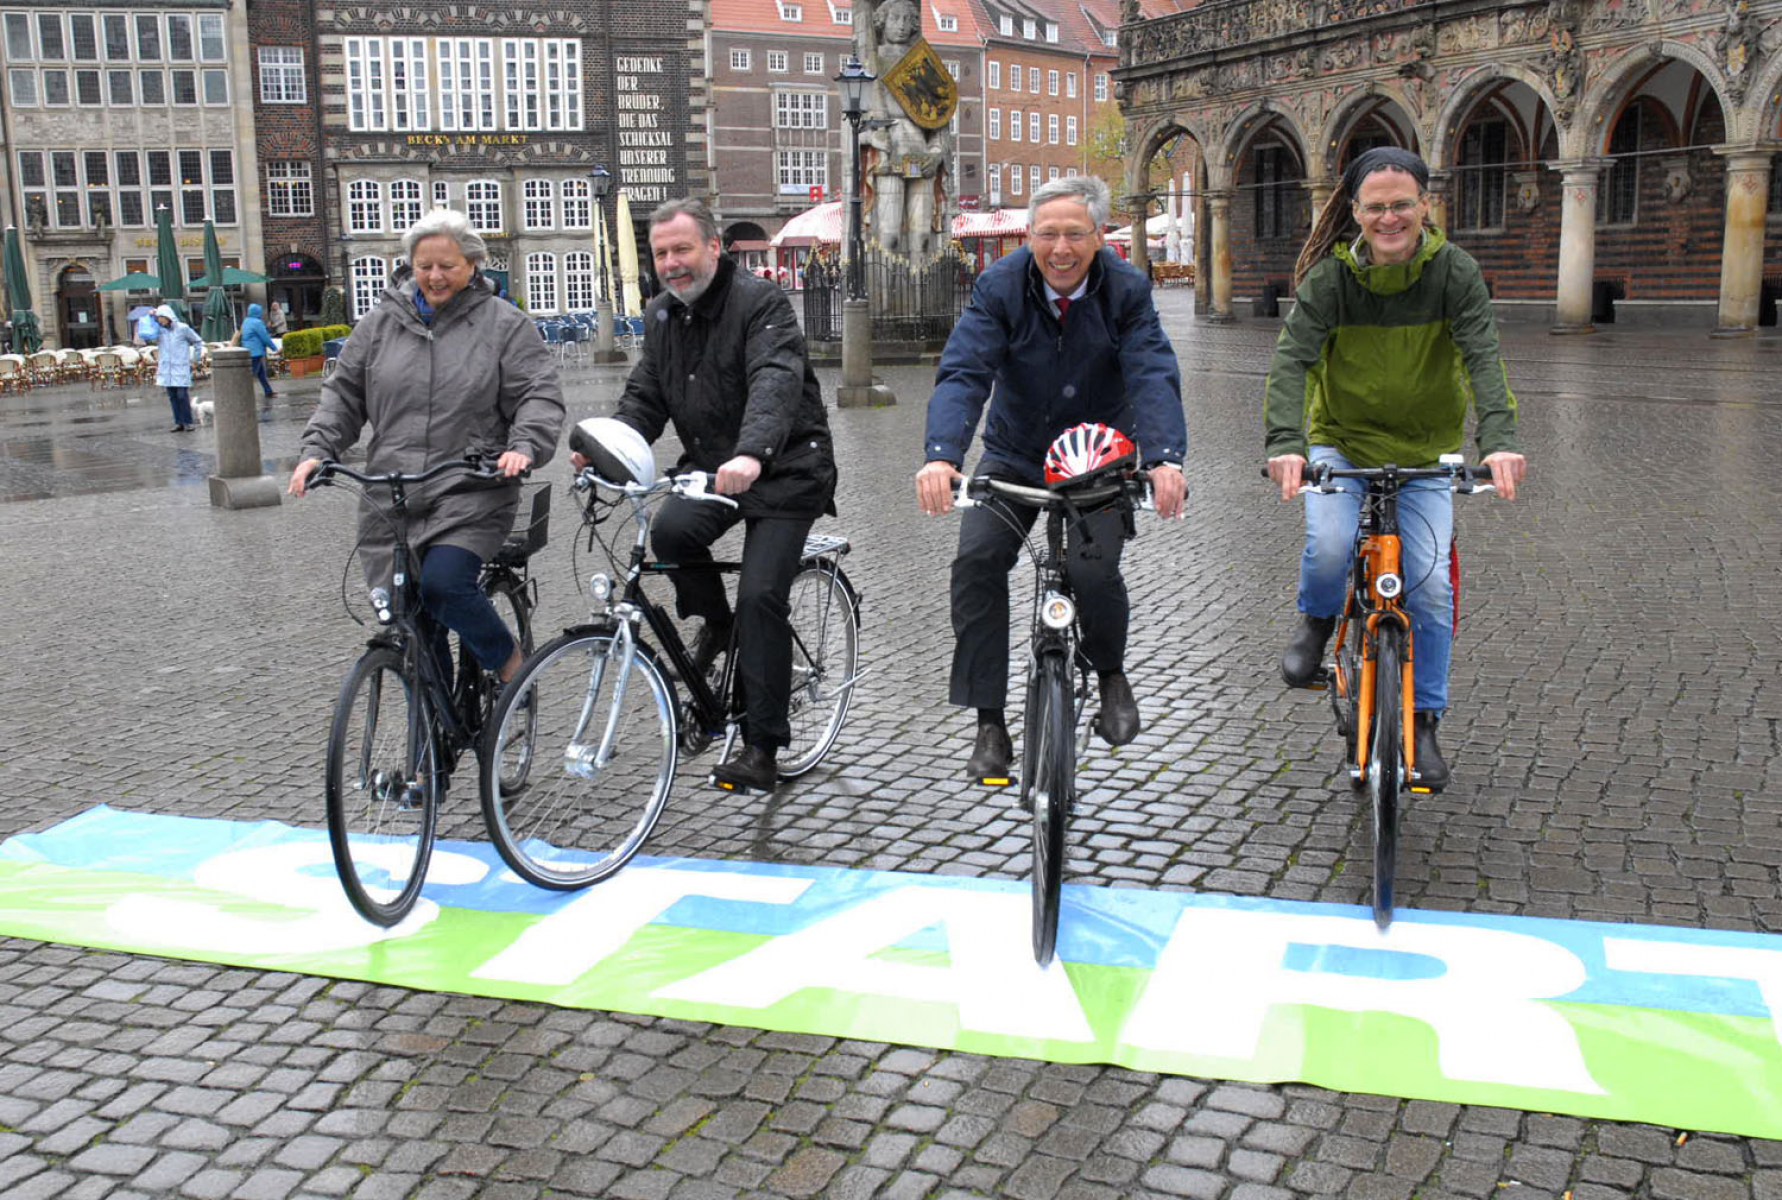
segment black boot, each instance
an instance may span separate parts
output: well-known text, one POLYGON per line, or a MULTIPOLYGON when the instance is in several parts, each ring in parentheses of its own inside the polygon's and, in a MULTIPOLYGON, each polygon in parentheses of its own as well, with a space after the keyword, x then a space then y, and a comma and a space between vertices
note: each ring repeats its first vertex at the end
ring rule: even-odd
POLYGON ((714 769, 712 777, 714 782, 722 786, 727 784, 731 789, 747 788, 760 791, 771 791, 777 784, 776 749, 746 744, 742 750, 714 769))
POLYGON ((1095 731, 1111 746, 1120 746, 1131 742, 1140 732, 1140 715, 1128 681, 1123 673, 1113 672, 1103 676, 1100 686, 1101 707, 1095 723, 1095 731))
POLYGON ((1335 618, 1323 618, 1302 614, 1300 624, 1283 653, 1280 662, 1281 675, 1289 687, 1305 687, 1316 680, 1322 668, 1323 653, 1335 626, 1335 618))
POLYGON ((966 767, 968 777, 975 781, 1001 780, 1007 782, 1012 756, 1012 745, 1006 728, 1001 724, 985 721, 979 723, 973 750, 966 767))
POLYGON ((1449 781, 1450 773, 1437 742, 1436 734, 1440 716, 1434 712, 1419 711, 1414 714, 1415 756, 1415 772, 1414 785, 1439 790, 1449 781))

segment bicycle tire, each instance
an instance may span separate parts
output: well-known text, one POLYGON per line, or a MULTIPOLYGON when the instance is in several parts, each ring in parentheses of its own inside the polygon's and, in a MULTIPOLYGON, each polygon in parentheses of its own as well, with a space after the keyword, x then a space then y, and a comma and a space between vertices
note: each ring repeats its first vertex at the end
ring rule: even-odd
POLYGON ((412 910, 421 892, 433 844, 438 812, 438 735, 427 699, 402 652, 380 645, 362 655, 343 682, 332 721, 325 768, 326 817, 335 867, 350 903, 366 920, 384 927, 396 925, 412 910))
POLYGON ((833 747, 847 716, 858 665, 859 616, 851 586, 838 566, 825 560, 802 568, 794 577, 789 595, 789 622, 792 633, 791 687, 788 710, 790 741, 780 752, 778 772, 782 780, 801 776, 816 767, 833 747))
MULTIPOLYGON (((493 705, 500 703, 497 695, 491 698, 491 708, 485 715, 485 739, 483 757, 497 759, 503 793, 512 797, 525 789, 529 777, 536 740, 536 722, 524 722, 505 738, 495 738, 486 731, 493 728, 493 705)), ((530 657, 535 649, 531 624, 531 603, 525 582, 504 577, 490 580, 483 589, 503 621, 514 636, 523 660, 530 657)))
MULTIPOLYGON (((1357 761, 1357 738, 1361 667, 1365 619, 1358 614, 1348 622, 1343 640, 1336 645, 1334 652, 1335 669, 1329 687, 1330 699, 1337 729, 1344 741, 1345 763, 1351 765, 1357 761)), ((1350 780, 1352 789, 1360 788, 1360 780, 1351 774, 1350 780)))
POLYGON ((514 720, 531 721, 536 755, 526 789, 516 794, 502 789, 497 755, 484 756, 481 785, 483 814, 492 841, 508 866, 533 885, 566 892, 596 884, 621 869, 641 848, 665 809, 678 760, 677 697, 654 651, 636 642, 628 666, 614 656, 618 645, 614 630, 573 630, 547 644, 528 659, 498 702, 491 725, 496 745, 514 720), (610 727, 612 738, 604 765, 593 761, 610 727), (614 696, 624 706, 614 713, 614 696))
POLYGON ((1054 957, 1058 925, 1067 831, 1074 795, 1074 723, 1068 667, 1062 655, 1046 654, 1037 665, 1036 707, 1029 710, 1024 739, 1034 747, 1032 762, 1034 779, 1031 787, 1033 864, 1031 878, 1034 958, 1042 968, 1054 957))
POLYGON ((1399 798, 1404 777, 1402 751, 1403 709, 1402 669, 1403 661, 1403 631, 1395 624, 1382 620, 1377 633, 1373 727, 1366 779, 1373 820, 1373 916, 1378 929, 1388 929, 1393 915, 1399 798))

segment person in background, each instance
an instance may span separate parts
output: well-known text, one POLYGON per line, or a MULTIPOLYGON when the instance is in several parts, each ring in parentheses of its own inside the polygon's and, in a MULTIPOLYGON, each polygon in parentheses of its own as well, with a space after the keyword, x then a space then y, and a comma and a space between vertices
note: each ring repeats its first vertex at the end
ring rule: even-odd
POLYGON ((175 309, 163 303, 153 314, 158 327, 157 384, 166 389, 175 421, 172 433, 187 432, 195 427, 195 419, 191 406, 190 394, 194 366, 205 345, 199 334, 179 319, 175 309))
POLYGON ((266 355, 273 347, 272 337, 265 322, 261 317, 262 307, 258 304, 250 304, 240 331, 240 345, 250 352, 250 365, 254 377, 262 386, 265 399, 276 395, 268 376, 266 364, 266 355))
POLYGON ((286 315, 286 306, 280 302, 271 302, 266 313, 265 319, 268 330, 273 337, 282 339, 288 330, 288 323, 286 315))

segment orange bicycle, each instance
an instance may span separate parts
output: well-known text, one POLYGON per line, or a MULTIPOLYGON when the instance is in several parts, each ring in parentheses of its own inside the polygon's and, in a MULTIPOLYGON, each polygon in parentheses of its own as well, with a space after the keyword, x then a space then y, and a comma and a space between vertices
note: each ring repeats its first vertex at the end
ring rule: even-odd
POLYGON ((1415 763, 1414 706, 1404 700, 1413 694, 1414 649, 1410 614, 1404 606, 1405 587, 1398 519, 1398 495, 1403 484, 1414 479, 1447 478, 1456 493, 1471 494, 1494 491, 1488 467, 1468 467, 1460 455, 1442 455, 1436 468, 1334 468, 1327 463, 1308 464, 1301 492, 1337 493, 1336 479, 1357 479, 1365 484, 1348 594, 1334 635, 1334 662, 1312 686, 1328 689, 1338 729, 1345 740, 1351 787, 1367 791, 1373 814, 1373 912, 1376 925, 1384 931, 1392 921, 1400 790, 1426 794, 1434 790, 1420 781, 1415 763))

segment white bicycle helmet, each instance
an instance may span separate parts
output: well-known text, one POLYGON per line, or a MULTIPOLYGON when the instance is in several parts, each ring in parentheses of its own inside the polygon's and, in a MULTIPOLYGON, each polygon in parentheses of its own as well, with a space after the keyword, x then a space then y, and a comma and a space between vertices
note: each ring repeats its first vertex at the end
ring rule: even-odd
POLYGON ((652 448, 640 433, 627 424, 610 417, 594 417, 579 422, 570 433, 570 450, 583 456, 601 479, 614 484, 633 483, 647 487, 657 481, 657 469, 652 448))

